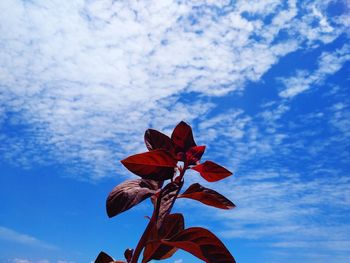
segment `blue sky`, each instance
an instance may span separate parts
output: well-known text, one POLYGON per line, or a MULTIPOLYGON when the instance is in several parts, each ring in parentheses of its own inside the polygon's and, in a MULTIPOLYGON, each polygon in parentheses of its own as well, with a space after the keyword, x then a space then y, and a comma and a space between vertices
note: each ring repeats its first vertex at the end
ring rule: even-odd
MULTIPOLYGON (((126 179, 135 177, 124 169, 119 161, 129 155, 145 151, 143 132, 150 127, 169 134, 179 121, 184 120, 192 125, 197 143, 208 145, 203 160, 214 160, 235 173, 225 181, 209 184, 191 172, 186 179, 186 185, 197 182, 221 192, 236 204, 237 208, 227 211, 202 206, 193 201, 179 200, 173 210, 184 213, 186 226, 205 226, 219 236, 239 262, 259 263, 330 262, 350 262, 350 81, 349 2, 345 0, 283 1, 273 0, 223 1, 103 1, 37 1, 1 0, 0 8, 0 263, 84 263, 93 261, 101 249, 121 260, 125 248, 134 247, 147 222, 143 216, 151 214, 148 200, 114 219, 107 219, 104 200, 113 187, 126 179)), ((164 262, 178 263, 199 262, 189 254, 177 252, 173 258, 164 262)))

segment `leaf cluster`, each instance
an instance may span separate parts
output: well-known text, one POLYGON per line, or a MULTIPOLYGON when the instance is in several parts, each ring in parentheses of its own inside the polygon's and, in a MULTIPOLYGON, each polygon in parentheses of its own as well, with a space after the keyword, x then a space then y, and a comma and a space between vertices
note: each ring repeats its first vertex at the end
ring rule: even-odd
POLYGON ((146 199, 150 198, 153 204, 153 212, 148 224, 135 249, 126 249, 124 255, 126 261, 116 261, 104 252, 100 253, 94 263, 105 263, 118 262, 137 263, 140 255, 143 250, 142 263, 146 263, 153 259, 158 260, 169 258, 179 249, 185 250, 205 262, 212 263, 233 263, 235 260, 223 243, 215 235, 205 228, 197 227, 185 228, 184 216, 179 213, 171 214, 171 210, 176 200, 183 198, 195 200, 210 206, 222 209, 231 209, 236 206, 228 199, 214 190, 205 187, 197 183, 192 184, 188 189, 180 194, 184 181, 185 172, 190 169, 197 172, 208 182, 216 182, 233 174, 227 169, 209 160, 201 162, 206 146, 197 146, 193 137, 192 128, 186 123, 182 121, 175 128, 170 137, 154 129, 149 129, 145 131, 144 140, 148 151, 130 156, 120 162, 130 171, 140 178, 125 181, 114 188, 107 197, 106 205, 107 215, 113 217, 131 208, 146 199))

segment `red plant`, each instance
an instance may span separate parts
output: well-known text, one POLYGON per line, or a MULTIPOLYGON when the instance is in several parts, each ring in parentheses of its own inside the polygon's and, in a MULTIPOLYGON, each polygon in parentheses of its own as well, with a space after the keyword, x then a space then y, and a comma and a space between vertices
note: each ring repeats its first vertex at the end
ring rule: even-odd
MULTIPOLYGON (((153 259, 158 260, 169 258, 179 249, 185 250, 203 261, 210 263, 234 263, 235 260, 223 243, 212 233, 208 230, 200 227, 185 228, 183 215, 179 213, 171 214, 170 212, 177 198, 187 198, 199 201, 207 205, 223 209, 231 209, 236 206, 229 200, 215 191, 204 187, 197 183, 193 184, 184 192, 180 194, 184 181, 185 172, 189 169, 196 171, 205 179, 210 182, 214 182, 229 177, 232 173, 223 167, 211 161, 199 162, 205 150, 205 146, 197 146, 194 140, 191 127, 184 122, 180 122, 175 128, 170 138, 161 132, 149 128, 145 133, 144 139, 148 152, 130 156, 120 162, 129 170, 142 178, 138 179, 127 180, 114 188, 107 198, 106 206, 108 216, 112 217, 131 208, 150 197, 154 207, 152 216, 135 249, 127 249, 124 254, 127 263, 137 263, 143 249, 143 256, 142 263, 148 262, 153 259), (166 180, 171 180, 165 186, 166 180)), ((95 263, 126 262, 124 261, 117 261, 102 251, 96 259, 95 263)))

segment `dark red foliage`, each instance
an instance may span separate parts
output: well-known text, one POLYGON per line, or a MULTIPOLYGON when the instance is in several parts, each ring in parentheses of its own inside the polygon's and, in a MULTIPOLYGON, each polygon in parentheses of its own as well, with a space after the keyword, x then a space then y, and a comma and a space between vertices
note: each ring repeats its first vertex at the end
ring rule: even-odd
POLYGON ((163 244, 161 241, 163 239, 168 239, 184 229, 184 219, 182 214, 171 214, 166 216, 162 225, 158 231, 157 227, 154 227, 151 233, 143 254, 143 258, 142 263, 148 262, 153 259, 158 260, 165 259, 170 257, 176 252, 177 248, 163 244))
POLYGON ((109 195, 106 202, 106 208, 108 216, 111 217, 115 216, 118 214, 127 210, 141 202, 145 199, 153 195, 159 187, 159 183, 155 181, 143 179, 135 179, 133 180, 129 180, 122 183, 114 188, 109 195))
POLYGON ((114 259, 104 252, 102 250, 97 257, 95 261, 95 263, 107 263, 114 262, 114 259))
POLYGON ((193 137, 192 128, 186 123, 182 121, 175 127, 175 128, 171 136, 171 139, 175 147, 176 153, 181 153, 185 154, 188 149, 194 146, 196 146, 196 144, 193 137))
POLYGON ((204 153, 206 147, 204 146, 193 146, 195 147, 191 147, 186 153, 186 160, 188 164, 189 165, 193 165, 197 164, 197 163, 201 158, 204 153))
POLYGON ((171 154, 167 151, 163 149, 157 149, 151 151, 130 156, 120 162, 130 171, 137 175, 141 176, 141 177, 146 179, 161 180, 166 180, 172 178, 174 174, 174 168, 176 165, 176 161, 171 154))
POLYGON ((183 184, 182 182, 178 183, 175 182, 171 182, 164 187, 160 193, 160 203, 157 216, 156 223, 157 228, 160 228, 162 224, 165 217, 170 213, 171 207, 172 207, 183 184))
MULTIPOLYGON (((172 208, 177 198, 187 198, 196 200, 207 205, 223 209, 230 209, 236 206, 224 196, 213 190, 196 183, 192 184, 184 193, 180 194, 184 181, 185 174, 188 169, 192 169, 200 173, 203 178, 210 182, 214 182, 229 177, 232 173, 225 168, 211 161, 200 162, 205 150, 206 146, 197 146, 194 140, 192 129, 188 124, 182 121, 175 128, 170 137, 156 130, 150 129, 145 131, 144 139, 148 152, 138 154, 130 156, 121 161, 128 170, 141 177, 140 179, 128 180, 115 187, 107 198, 106 207, 108 216, 112 217, 129 209, 150 197, 153 204, 154 210, 148 224, 135 249, 127 249, 124 253, 125 258, 128 263, 137 263, 142 250, 144 250, 142 263, 169 258, 175 253, 177 249, 182 249, 192 254, 202 260, 209 263, 235 263, 235 259, 220 240, 207 229, 196 227, 184 229, 184 219, 182 214, 171 214, 172 208), (168 179, 172 180, 166 183, 168 179)), ((122 261, 114 261, 112 257, 101 251, 94 263, 127 263, 122 261)))
POLYGON ((163 239, 162 242, 163 244, 176 247, 184 250, 190 253, 208 263, 234 263, 235 261, 233 257, 221 241, 212 233, 208 230, 203 228, 197 227, 193 227, 184 230, 178 233, 170 239, 163 239))
POLYGON ((207 205, 223 209, 231 209, 235 207, 235 206, 232 202, 222 195, 215 191, 211 189, 203 187, 203 186, 198 183, 195 183, 190 186, 184 193, 178 196, 178 198, 187 198, 196 200, 201 202, 207 205))
POLYGON ((171 139, 166 135, 156 130, 151 129, 147 129, 145 133, 144 138, 145 143, 147 148, 149 151, 159 149, 164 149, 168 151, 173 154, 174 154, 174 147, 171 139))
POLYGON ((100 252, 96 259, 95 258, 95 263, 127 263, 123 261, 114 261, 114 259, 104 252, 100 252))
POLYGON ((203 163, 193 167, 192 169, 200 173, 201 176, 205 179, 210 182, 213 182, 221 180, 233 174, 225 168, 211 161, 206 161, 203 163))
POLYGON ((126 249, 124 253, 124 256, 128 263, 131 261, 134 249, 126 249))

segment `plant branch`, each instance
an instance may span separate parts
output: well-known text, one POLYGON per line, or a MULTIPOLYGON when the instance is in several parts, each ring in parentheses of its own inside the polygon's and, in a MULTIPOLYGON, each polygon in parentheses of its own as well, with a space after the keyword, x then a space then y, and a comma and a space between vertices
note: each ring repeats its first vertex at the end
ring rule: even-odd
POLYGON ((153 227, 155 222, 155 211, 154 209, 153 214, 149 222, 136 247, 132 257, 131 263, 137 263, 139 256, 146 243, 149 233, 153 227))
POLYGON ((151 218, 146 228, 137 245, 132 258, 131 263, 137 263, 138 259, 143 248, 144 248, 148 238, 148 236, 150 232, 154 226, 158 216, 162 195, 161 197, 161 192, 160 190, 160 195, 157 199, 156 205, 151 218))
MULTIPOLYGON (((150 221, 149 222, 146 228, 137 245, 132 258, 131 263, 137 263, 139 257, 142 250, 145 246, 148 238, 149 232, 151 231, 155 224, 158 218, 159 211, 162 197, 161 192, 159 198, 157 198, 157 202, 150 221)), ((183 179, 185 172, 189 166, 185 163, 183 168, 181 170, 180 168, 179 183, 180 183, 183 179)), ((180 186, 173 199, 168 211, 170 212, 173 206, 182 187, 181 183, 180 186)))

